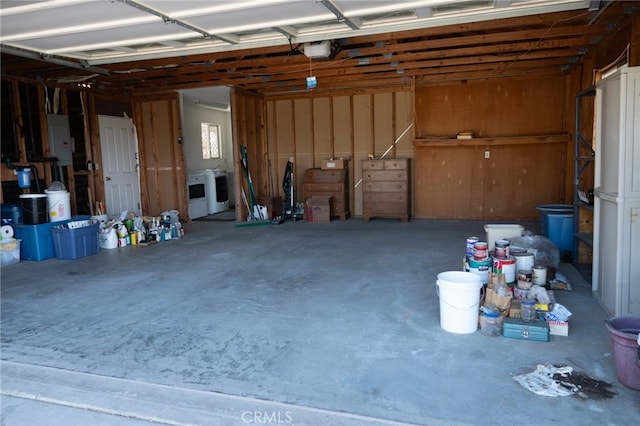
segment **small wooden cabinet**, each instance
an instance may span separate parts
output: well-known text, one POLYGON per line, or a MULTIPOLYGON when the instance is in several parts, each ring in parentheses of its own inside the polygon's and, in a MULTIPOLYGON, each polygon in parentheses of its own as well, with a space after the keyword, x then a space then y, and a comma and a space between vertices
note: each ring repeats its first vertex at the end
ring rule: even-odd
POLYGON ((345 220, 350 216, 349 199, 348 169, 325 170, 314 168, 305 170, 303 178, 303 195, 305 200, 310 197, 315 196, 332 196, 332 217, 338 216, 341 220, 345 220))
POLYGON ((362 165, 363 193, 363 221, 369 221, 372 217, 399 218, 404 222, 408 222, 410 211, 410 201, 409 192, 410 176, 409 159, 382 159, 380 160, 363 160, 362 165))

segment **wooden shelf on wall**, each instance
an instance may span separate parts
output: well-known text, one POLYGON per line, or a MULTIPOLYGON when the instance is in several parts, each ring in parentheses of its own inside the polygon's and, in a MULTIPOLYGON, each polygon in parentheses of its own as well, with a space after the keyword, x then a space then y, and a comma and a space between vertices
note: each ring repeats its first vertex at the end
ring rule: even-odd
POLYGON ((512 136, 485 138, 458 139, 454 137, 452 138, 442 138, 438 137, 428 138, 418 138, 414 139, 414 147, 431 147, 435 146, 439 147, 448 146, 488 146, 511 145, 524 145, 533 144, 554 143, 569 142, 569 134, 558 134, 556 135, 520 136, 512 136))

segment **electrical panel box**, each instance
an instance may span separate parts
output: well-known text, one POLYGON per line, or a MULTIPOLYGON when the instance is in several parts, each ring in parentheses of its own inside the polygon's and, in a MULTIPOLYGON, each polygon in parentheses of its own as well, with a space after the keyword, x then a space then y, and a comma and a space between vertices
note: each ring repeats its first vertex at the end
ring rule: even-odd
POLYGON ((73 166, 73 158, 72 156, 74 148, 72 138, 71 140, 68 116, 62 115, 48 114, 47 116, 49 140, 51 156, 59 158, 57 164, 60 166, 73 166))

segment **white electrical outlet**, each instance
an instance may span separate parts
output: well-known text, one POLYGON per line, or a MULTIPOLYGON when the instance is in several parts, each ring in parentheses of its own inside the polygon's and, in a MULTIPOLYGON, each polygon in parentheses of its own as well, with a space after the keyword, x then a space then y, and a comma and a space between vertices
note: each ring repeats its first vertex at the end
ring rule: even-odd
POLYGON ((489 159, 490 157, 490 151, 485 151, 484 156, 485 159, 489 159))

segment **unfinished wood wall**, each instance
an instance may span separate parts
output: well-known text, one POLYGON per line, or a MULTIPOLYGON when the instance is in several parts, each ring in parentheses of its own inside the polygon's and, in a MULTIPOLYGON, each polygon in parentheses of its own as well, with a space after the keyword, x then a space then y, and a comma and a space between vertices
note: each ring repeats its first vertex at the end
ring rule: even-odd
POLYGON ((244 145, 247 150, 247 162, 256 197, 261 198, 269 195, 269 191, 267 147, 265 139, 264 116, 264 99, 260 94, 240 89, 234 88, 231 93, 233 140, 235 180, 235 189, 236 221, 246 221, 249 211, 245 205, 251 203, 248 182, 241 158, 241 149, 244 145), (246 200, 247 204, 243 199, 243 193, 246 200))
POLYGON ((269 179, 273 181, 275 196, 283 196, 282 181, 287 161, 293 161, 297 202, 303 202, 302 179, 305 169, 320 168, 322 160, 332 158, 348 159, 351 215, 362 215, 362 191, 359 183, 362 175, 361 163, 369 154, 379 157, 386 153, 385 158, 413 158, 412 140, 413 136, 413 97, 410 91, 393 92, 296 97, 288 98, 266 98, 268 155, 271 171, 269 179))
POLYGON ((446 85, 421 86, 416 88, 415 191, 415 217, 422 218, 521 220, 536 220, 538 216, 536 205, 564 202, 566 157, 570 142, 565 123, 566 109, 565 77, 560 76, 539 78, 495 79, 446 85), (455 140, 458 132, 473 132, 474 140, 455 140))
POLYGON ((187 191, 183 148, 180 142, 181 131, 179 101, 177 95, 167 97, 163 99, 147 100, 139 99, 134 102, 134 122, 137 131, 140 159, 140 176, 142 207, 143 214, 158 216, 164 211, 177 209, 185 220, 188 216, 188 208, 187 191))

